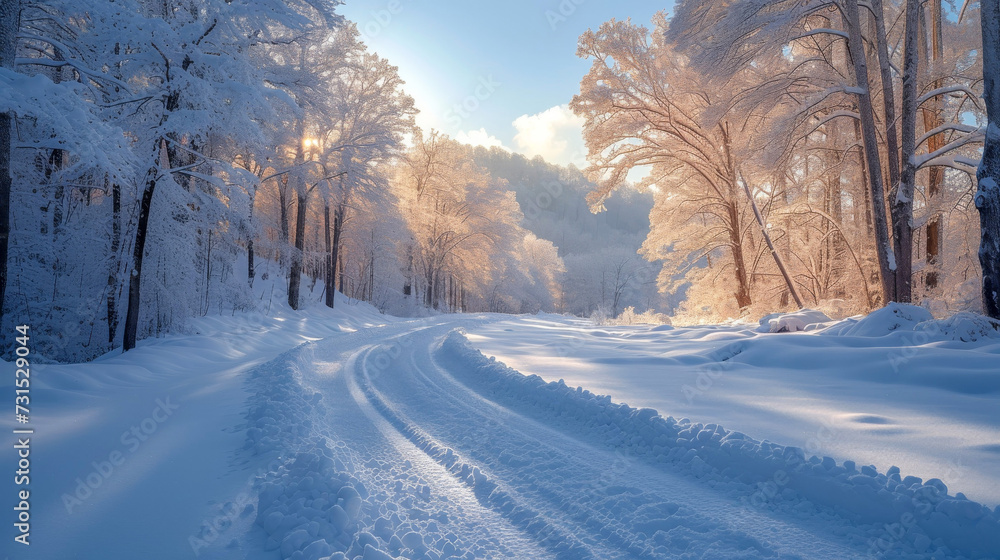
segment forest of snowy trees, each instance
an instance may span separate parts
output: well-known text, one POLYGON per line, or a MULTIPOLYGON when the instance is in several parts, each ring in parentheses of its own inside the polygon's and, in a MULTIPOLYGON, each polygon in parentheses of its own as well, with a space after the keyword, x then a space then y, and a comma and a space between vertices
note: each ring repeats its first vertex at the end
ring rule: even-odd
POLYGON ((138 1, 111 2, 4 2, 4 55, 2 115, 14 123, 0 151, 9 157, 10 232, 4 321, 30 322, 42 351, 61 359, 85 359, 166 331, 192 315, 257 309, 253 281, 277 275, 287 278, 287 303, 295 310, 318 285, 328 306, 334 306, 334 290, 397 312, 413 311, 415 305, 444 310, 524 312, 555 309, 563 267, 554 246, 522 228, 523 215, 512 193, 474 161, 473 149, 438 134, 414 131, 415 107, 393 65, 367 49, 354 26, 335 14, 336 2, 138 1))
POLYGON ((684 312, 709 319, 784 308, 795 298, 810 306, 832 305, 850 312, 866 311, 890 301, 926 303, 939 311, 978 308, 981 302, 976 172, 986 130, 979 20, 940 0, 917 2, 798 1, 702 0, 679 2, 672 18, 660 13, 649 28, 627 21, 611 21, 581 37, 578 54, 594 63, 571 107, 586 119, 585 134, 592 164, 590 172, 601 184, 589 201, 597 207, 635 168, 649 170, 642 183, 658 192, 643 253, 664 261, 659 283, 665 288, 690 282, 684 312), (758 227, 755 204, 765 227, 758 227))
POLYGON ((337 291, 391 313, 549 311, 614 317, 627 307, 677 312, 677 320, 706 322, 809 305, 860 313, 892 301, 923 303, 936 310, 1000 310, 998 147, 1000 129, 986 122, 997 118, 997 2, 967 3, 837 0, 685 0, 647 25, 614 19, 580 37, 578 55, 593 63, 570 107, 584 119, 589 168, 561 168, 496 149, 474 148, 413 124, 417 109, 393 63, 368 49, 354 25, 336 13, 338 0, 0 0, 0 285, 5 337, 14 323, 30 322, 41 352, 55 359, 84 360, 170 330, 191 316, 261 309, 253 283, 280 277, 292 310, 316 293, 332 308, 337 291))

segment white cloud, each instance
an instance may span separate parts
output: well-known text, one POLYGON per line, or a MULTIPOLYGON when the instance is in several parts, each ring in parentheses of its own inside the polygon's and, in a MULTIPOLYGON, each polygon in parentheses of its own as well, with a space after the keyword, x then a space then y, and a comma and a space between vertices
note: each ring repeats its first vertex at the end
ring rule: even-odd
POLYGON ((475 146, 482 146, 486 148, 498 147, 508 151, 511 150, 503 145, 502 141, 487 132, 484 127, 478 130, 466 131, 459 131, 454 138, 459 142, 475 146))
POLYGON ((573 163, 582 168, 586 166, 586 154, 582 134, 585 119, 574 114, 567 105, 560 105, 534 115, 521 115, 512 124, 518 131, 514 138, 517 150, 528 157, 541 156, 550 163, 566 165, 573 163))

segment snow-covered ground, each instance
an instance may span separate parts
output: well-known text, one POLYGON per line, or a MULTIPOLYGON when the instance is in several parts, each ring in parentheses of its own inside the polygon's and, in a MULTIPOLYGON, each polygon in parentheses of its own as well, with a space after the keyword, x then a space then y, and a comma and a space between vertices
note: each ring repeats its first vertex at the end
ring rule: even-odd
POLYGON ((875 465, 881 471, 897 465, 904 475, 943 479, 951 489, 994 507, 1000 502, 1000 334, 967 314, 944 321, 934 321, 921 308, 899 306, 881 310, 863 319, 819 324, 799 333, 761 333, 756 326, 706 326, 682 328, 663 326, 597 327, 588 322, 556 316, 523 317, 486 326, 469 334, 476 347, 522 372, 612 396, 613 400, 702 423, 714 422, 756 438, 801 447, 811 454, 875 465))
MULTIPOLYGON (((782 324, 809 329, 802 333, 765 334, 749 327, 602 327, 563 317, 446 316, 414 320, 388 318, 365 306, 341 303, 336 311, 201 319, 188 334, 143 342, 136 351, 83 365, 40 367, 33 376, 31 546, 4 539, 0 554, 20 559, 89 558, 353 559, 420 558, 996 558, 1000 556, 996 472, 987 466, 1000 447, 996 417, 999 341, 971 317, 930 324, 912 308, 889 309, 864 319, 817 326, 789 318, 782 324), (529 374, 524 375, 484 356, 480 349, 529 374)), ((12 395, 13 365, 4 363, 4 390, 12 395)), ((0 460, 13 473, 16 461, 10 452, 0 460)))

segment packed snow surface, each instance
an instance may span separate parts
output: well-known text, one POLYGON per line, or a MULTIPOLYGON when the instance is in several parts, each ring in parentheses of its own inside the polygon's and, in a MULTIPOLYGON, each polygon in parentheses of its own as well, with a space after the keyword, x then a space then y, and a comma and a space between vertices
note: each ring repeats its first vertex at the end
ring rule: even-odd
POLYGON ((573 559, 698 558, 712 559, 1000 558, 1000 511, 994 508, 997 476, 984 459, 1000 454, 995 406, 999 383, 995 366, 1000 344, 992 324, 973 314, 936 322, 905 306, 842 322, 813 319, 800 332, 760 333, 757 326, 677 328, 661 326, 603 327, 560 316, 507 317, 458 315, 403 321, 342 301, 337 310, 200 320, 187 335, 147 341, 134 351, 85 365, 43 367, 37 372, 31 547, 4 541, 0 555, 29 559, 74 558, 355 560, 475 558, 573 559))

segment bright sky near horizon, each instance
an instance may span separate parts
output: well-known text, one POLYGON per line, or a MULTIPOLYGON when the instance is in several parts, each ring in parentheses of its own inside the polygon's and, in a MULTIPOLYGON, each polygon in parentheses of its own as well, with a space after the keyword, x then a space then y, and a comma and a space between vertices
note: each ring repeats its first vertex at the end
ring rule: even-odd
POLYGON ((591 63, 576 56, 577 38, 588 29, 595 29, 611 18, 632 20, 647 26, 656 11, 673 8, 673 0, 650 2, 635 0, 510 0, 504 2, 466 1, 419 2, 415 0, 348 0, 338 11, 357 24, 365 44, 398 67, 407 92, 413 96, 421 112, 416 121, 425 131, 433 128, 469 144, 500 145, 530 157, 540 155, 552 163, 585 165, 580 121, 567 107, 591 63))

